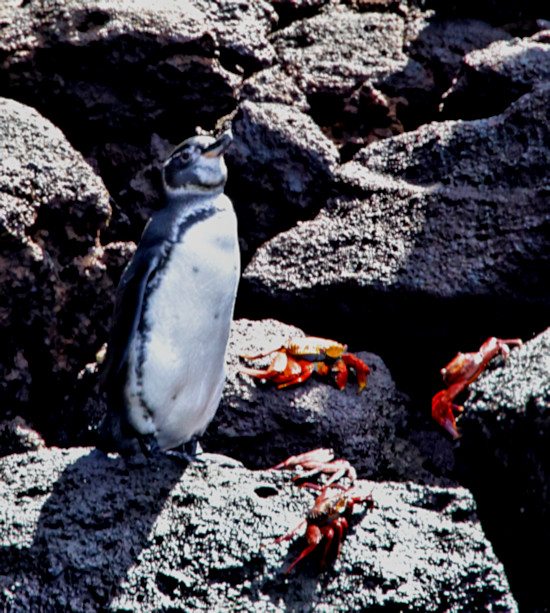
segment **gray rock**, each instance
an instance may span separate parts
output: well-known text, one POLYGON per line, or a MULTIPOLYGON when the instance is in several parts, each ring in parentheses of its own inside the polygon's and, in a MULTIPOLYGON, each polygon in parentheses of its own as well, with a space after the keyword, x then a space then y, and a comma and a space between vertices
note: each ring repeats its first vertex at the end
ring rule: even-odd
POLYGON ((283 104, 296 110, 306 113, 310 110, 310 106, 304 93, 280 65, 274 65, 255 73, 243 82, 241 90, 241 96, 244 101, 259 103, 265 102, 283 104))
POLYGON ((280 103, 243 101, 232 123, 235 141, 227 156, 231 169, 227 189, 228 193, 246 194, 247 206, 237 204, 240 226, 245 228, 243 237, 246 242, 242 245, 247 260, 253 252, 250 247, 256 247, 278 231, 286 230, 294 225, 297 219, 314 215, 325 201, 327 190, 331 189, 333 178, 332 172, 338 162, 338 154, 335 146, 322 132, 319 127, 309 116, 297 109, 280 103))
MULTIPOLYGON (((65 398, 74 387, 74 366, 80 361, 83 366, 98 348, 98 323, 111 312, 112 283, 105 276, 105 263, 100 262, 96 240, 99 231, 105 228, 111 215, 109 196, 101 180, 59 130, 33 109, 12 100, 0 99, 0 284, 2 291, 0 322, 4 360, 0 366, 0 391, 6 417, 10 417, 20 411, 45 430, 60 429, 55 423, 66 408, 65 398), (51 413, 43 409, 45 400, 51 413)), ((65 423, 69 430, 86 430, 86 423, 74 424, 74 429, 65 423)))
POLYGON ((476 519, 474 501, 466 490, 422 487, 412 484, 357 482, 361 492, 372 495, 376 505, 368 513, 357 504, 339 558, 324 572, 319 571, 319 557, 314 555, 286 576, 284 571, 305 546, 303 537, 278 545, 273 540, 294 528, 311 506, 315 494, 295 488, 286 472, 252 472, 214 457, 184 469, 171 459, 134 461, 132 467, 117 457, 108 457, 85 448, 67 450, 51 449, 0 459, 2 497, 0 504, 0 604, 4 610, 64 610, 72 613, 102 610, 261 611, 346 611, 377 607, 430 611, 462 611, 467 610, 518 611, 504 573, 476 519))
POLYGON ((41 0, 22 6, 18 3, 7 3, 3 9, 2 18, 4 25, 3 49, 9 53, 17 51, 10 60, 17 65, 40 50, 64 44, 77 47, 93 44, 126 35, 146 42, 148 37, 155 38, 162 36, 165 43, 178 44, 198 43, 203 48, 197 47, 195 51, 206 51, 208 42, 220 50, 241 55, 257 68, 272 62, 275 57, 266 37, 277 17, 269 3, 262 0, 258 1, 224 2, 220 0, 186 0, 176 3, 170 2, 154 6, 135 0, 125 0, 114 5, 106 0, 87 2, 80 0, 65 0, 61 3, 55 0, 41 0), (28 51, 27 58, 22 57, 20 50, 24 45, 28 51))
POLYGON ((498 367, 488 371, 470 386, 471 395, 464 418, 469 427, 474 427, 474 422, 485 429, 487 436, 492 436, 503 430, 516 430, 522 420, 530 420, 534 431, 539 430, 541 435, 550 428, 550 328, 518 348, 512 350, 508 359, 498 367))
POLYGON ((244 272, 240 290, 244 300, 254 305, 254 318, 269 317, 275 312, 280 319, 325 330, 327 336, 348 339, 382 356, 395 377, 405 377, 408 391, 444 364, 441 352, 444 346, 456 347, 465 334, 473 340, 495 334, 505 337, 527 335, 544 325, 550 297, 546 280, 550 253, 547 229, 550 218, 550 204, 546 172, 548 158, 550 89, 545 83, 496 117, 479 121, 433 123, 406 134, 367 146, 351 161, 337 168, 340 193, 311 221, 305 221, 260 247, 244 272), (422 368, 411 368, 411 355, 422 368), (418 321, 430 322, 420 332, 418 321), (529 303, 529 317, 524 310, 529 303))
MULTIPOLYGON (((452 297, 464 293, 481 295, 489 292, 512 296, 520 292, 523 260, 530 251, 543 258, 548 247, 544 228, 548 220, 548 199, 544 168, 547 157, 550 87, 543 86, 532 94, 524 97, 499 117, 489 120, 435 123, 364 149, 339 170, 343 190, 355 190, 356 198, 338 197, 311 222, 306 222, 273 239, 259 250, 245 272, 246 281, 274 295, 278 292, 298 292, 343 282, 358 287, 418 291, 443 297, 452 297)), ((529 292, 548 299, 545 281, 540 276, 531 280, 529 292)))
POLYGON ((535 36, 531 38, 497 41, 484 48, 472 50, 464 57, 459 74, 445 95, 442 104, 444 117, 453 117, 465 119, 483 117, 497 114, 510 105, 510 103, 540 84, 550 81, 550 45, 535 36))
POLYGON ((301 20, 274 34, 271 39, 283 66, 293 74, 301 90, 307 94, 324 93, 340 93, 344 90, 354 89, 368 80, 374 83, 380 83, 391 74, 402 70, 408 61, 402 50, 404 19, 390 13, 359 13, 334 4, 330 9, 308 19, 301 20))
POLYGON ((460 480, 470 486, 483 511, 483 518, 496 549, 500 552, 515 594, 525 610, 544 611, 550 607, 550 600, 545 581, 545 573, 538 561, 550 546, 550 457, 548 451, 548 440, 550 433, 550 328, 512 352, 506 363, 498 362, 471 385, 464 404, 465 412, 459 423, 464 433, 457 451, 457 460, 462 468, 460 480))
POLYGON ((405 53, 403 48, 406 20, 398 11, 362 12, 335 3, 329 5, 318 14, 292 23, 287 27, 274 33, 271 40, 279 56, 280 65, 306 95, 310 106, 310 114, 330 138, 339 145, 342 155, 346 159, 362 145, 403 131, 403 122, 411 118, 432 93, 433 79, 421 64, 405 53))
POLYGON ((397 390, 387 368, 379 357, 371 353, 360 351, 355 352, 371 369, 366 389, 359 395, 354 373, 350 372, 348 384, 344 390, 338 390, 329 378, 319 379, 314 375, 304 383, 280 390, 272 382, 255 379, 239 371, 240 366, 250 365, 256 368, 264 368, 272 361, 273 355, 254 361, 239 359, 240 355, 256 355, 279 347, 291 337, 304 336, 304 331, 273 320, 256 321, 240 320, 234 322, 230 340, 228 377, 219 410, 203 441, 205 448, 214 449, 238 458, 249 466, 269 467, 281 462, 288 456, 320 447, 332 447, 338 456, 349 460, 363 477, 413 479, 417 482, 434 483, 434 477, 422 465, 426 459, 409 440, 412 428, 408 422, 409 400, 397 390))

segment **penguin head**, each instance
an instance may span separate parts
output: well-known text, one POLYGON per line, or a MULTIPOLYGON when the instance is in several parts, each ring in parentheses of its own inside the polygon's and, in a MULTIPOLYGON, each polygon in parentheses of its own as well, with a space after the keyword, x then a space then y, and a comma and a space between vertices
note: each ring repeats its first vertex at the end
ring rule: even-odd
POLYGON ((227 131, 218 138, 210 136, 194 136, 182 142, 172 153, 164 164, 162 173, 165 192, 168 197, 178 197, 182 195, 190 195, 207 194, 222 191, 227 178, 227 169, 222 155, 232 142, 231 132, 227 131))

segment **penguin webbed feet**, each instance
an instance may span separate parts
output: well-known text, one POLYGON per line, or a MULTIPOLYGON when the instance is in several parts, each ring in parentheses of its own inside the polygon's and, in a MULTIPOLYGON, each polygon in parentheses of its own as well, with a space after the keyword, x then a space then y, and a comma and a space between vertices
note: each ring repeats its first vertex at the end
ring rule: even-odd
POLYGON ((204 463, 204 460, 199 457, 203 452, 196 437, 187 442, 182 444, 178 447, 166 450, 161 449, 154 435, 142 435, 138 437, 139 444, 142 452, 147 458, 152 458, 162 456, 166 456, 171 458, 186 466, 194 462, 204 463))

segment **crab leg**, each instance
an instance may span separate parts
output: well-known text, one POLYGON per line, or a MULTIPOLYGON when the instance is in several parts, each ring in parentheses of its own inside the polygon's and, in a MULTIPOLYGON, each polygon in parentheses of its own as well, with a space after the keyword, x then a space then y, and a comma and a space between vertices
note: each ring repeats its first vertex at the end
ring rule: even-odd
POLYGON ((272 470, 281 469, 290 469, 299 466, 306 468, 323 463, 327 463, 334 459, 334 452, 332 449, 324 448, 320 448, 293 456, 291 456, 284 461, 271 468, 272 470))
POLYGON ((455 438, 460 438, 461 435, 457 428, 454 413, 460 413, 464 410, 462 406, 452 403, 452 400, 467 386, 462 382, 453 385, 449 388, 439 392, 432 398, 432 418, 455 438))
MULTIPOLYGON (((356 477, 356 472, 349 462, 343 459, 334 460, 334 453, 331 449, 321 448, 298 455, 289 457, 287 460, 273 467, 273 469, 292 469, 299 466, 306 471, 297 475, 292 479, 295 481, 309 478, 321 473, 332 475, 326 483, 319 489, 326 490, 332 485, 346 475, 352 484, 356 477)), ((302 487, 312 487, 312 489, 317 489, 315 484, 306 483, 302 483, 302 487)))
POLYGON ((282 389, 295 384, 300 383, 310 378, 313 373, 315 372, 321 375, 327 375, 329 370, 324 362, 310 362, 306 360, 300 360, 295 362, 300 366, 300 374, 277 385, 278 389, 282 389))
POLYGON ((320 528, 314 524, 308 526, 305 534, 308 545, 302 552, 298 557, 289 567, 285 572, 285 574, 289 574, 299 561, 306 557, 308 555, 318 546, 322 539, 323 535, 320 528))
POLYGON ((355 371, 360 392, 366 387, 367 381, 367 375, 370 374, 370 370, 368 366, 359 358, 353 354, 349 353, 343 353, 340 359, 343 361, 346 366, 351 366, 355 371))

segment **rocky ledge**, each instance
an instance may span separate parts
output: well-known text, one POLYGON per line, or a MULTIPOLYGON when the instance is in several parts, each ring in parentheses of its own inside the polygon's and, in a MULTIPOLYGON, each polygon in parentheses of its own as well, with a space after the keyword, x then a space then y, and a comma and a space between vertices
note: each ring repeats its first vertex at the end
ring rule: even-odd
POLYGON ((319 575, 319 555, 303 563, 289 574, 284 573, 303 548, 302 539, 278 545, 274 541, 300 523, 314 496, 295 487, 283 472, 250 471, 220 456, 208 456, 184 470, 171 458, 130 463, 83 447, 69 450, 51 449, 3 458, 0 462, 2 482, 0 566, 3 605, 9 610, 132 611, 279 611, 298 610, 346 611, 380 608, 439 611, 443 602, 448 611, 472 610, 517 611, 502 568, 475 517, 475 502, 465 488, 447 489, 404 483, 358 481, 358 487, 376 500, 373 510, 355 508, 339 559, 330 569, 319 575))

